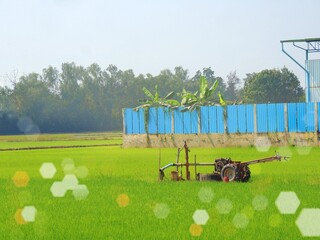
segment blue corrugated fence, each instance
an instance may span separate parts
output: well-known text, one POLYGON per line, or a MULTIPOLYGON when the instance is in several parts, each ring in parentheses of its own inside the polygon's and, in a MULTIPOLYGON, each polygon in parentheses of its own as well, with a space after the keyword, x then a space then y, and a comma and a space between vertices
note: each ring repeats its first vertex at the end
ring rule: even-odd
POLYGON ((144 134, 147 132, 150 134, 187 134, 234 133, 248 133, 287 132, 316 132, 320 127, 320 103, 294 103, 280 104, 230 105, 225 107, 219 106, 203 106, 198 110, 182 112, 180 107, 174 110, 166 108, 150 108, 147 113, 142 109, 135 111, 130 108, 126 108, 123 113, 124 121, 124 134, 144 134))

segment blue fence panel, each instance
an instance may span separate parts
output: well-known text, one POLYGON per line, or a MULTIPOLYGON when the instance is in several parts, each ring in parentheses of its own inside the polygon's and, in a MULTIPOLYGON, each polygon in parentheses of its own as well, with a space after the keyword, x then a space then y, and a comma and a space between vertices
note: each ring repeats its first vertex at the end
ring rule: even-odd
POLYGON ((165 132, 165 128, 164 113, 164 109, 162 108, 157 108, 157 133, 162 134, 166 133, 165 132))
POLYGON ((138 111, 139 117, 139 130, 140 134, 144 134, 146 133, 145 120, 144 109, 140 108, 138 111))
POLYGON ((246 106, 244 105, 239 105, 237 106, 238 116, 238 131, 241 133, 246 133, 247 131, 247 119, 246 121, 247 115, 246 106))
POLYGON ((306 120, 306 104, 304 103, 297 103, 296 108, 297 106, 297 131, 300 132, 306 132, 307 121, 306 120))
POLYGON ((220 106, 218 106, 217 108, 216 106, 217 118, 217 133, 223 133, 225 132, 224 121, 224 108, 220 106))
POLYGON ((288 103, 288 117, 287 115, 288 123, 288 132, 296 132, 297 130, 297 114, 296 103, 288 103))
POLYGON ((247 124, 247 133, 253 133, 254 131, 254 105, 246 105, 246 112, 247 116, 246 118, 247 124))
MULTIPOLYGON (((149 134, 169 134, 173 133, 182 134, 195 134, 200 132, 204 134, 211 133, 224 133, 226 123, 229 133, 252 133, 255 131, 254 127, 256 117, 257 129, 257 133, 274 132, 284 132, 288 130, 290 132, 314 132, 316 128, 320 129, 320 103, 288 103, 288 104, 256 104, 256 116, 254 115, 254 105, 239 105, 235 106, 231 105, 225 108, 220 106, 202 106, 199 111, 187 112, 181 112, 182 107, 171 112, 168 108, 150 108, 149 111, 147 128, 149 134), (319 110, 315 113, 315 104, 317 104, 319 110), (315 122, 316 116, 313 114, 318 114, 318 122, 315 122), (227 111, 228 118, 225 120, 225 111, 227 111), (287 105, 287 112, 284 110, 287 105), (200 119, 200 126, 198 125, 200 119)), ((145 118, 145 110, 140 108, 138 112, 126 107, 124 110, 124 134, 142 134, 146 133, 145 118)))
POLYGON ((276 132, 277 130, 277 118, 276 105, 274 104, 268 104, 267 106, 268 116, 268 120, 267 118, 268 124, 268 132, 276 132))
POLYGON ((200 132, 204 134, 210 133, 209 132, 209 107, 205 106, 201 107, 200 108, 200 132))
POLYGON ((212 133, 217 133, 217 107, 213 106, 210 106, 209 109, 209 132, 212 133))
POLYGON ((229 106, 227 106, 227 120, 228 132, 231 133, 236 133, 238 130, 238 121, 237 106, 233 105, 229 106))
POLYGON ((190 134, 191 132, 191 113, 188 111, 184 112, 183 113, 183 121, 184 119, 183 128, 183 133, 186 134, 190 134))
POLYGON ((277 132, 285 132, 285 119, 284 104, 276 104, 276 110, 277 118, 276 116, 277 128, 277 132))
POLYGON ((191 112, 191 133, 198 133, 198 111, 194 110, 196 111, 191 112))
POLYGON ((165 130, 165 134, 171 134, 172 132, 172 111, 167 108, 165 108, 164 114, 165 130))
POLYGON ((258 104, 256 105, 257 121, 257 132, 259 133, 268 132, 268 123, 267 118, 268 120, 267 108, 267 104, 258 104))
POLYGON ((128 134, 132 134, 133 132, 133 127, 132 114, 133 110, 128 108, 127 107, 124 111, 125 127, 125 133, 128 134))
POLYGON ((181 134, 183 134, 184 130, 184 126, 183 128, 184 123, 183 121, 184 119, 182 111, 181 113, 181 108, 178 108, 174 110, 174 133, 181 134))
POLYGON ((148 126, 148 133, 151 134, 157 134, 157 109, 155 108, 151 108, 149 109, 148 126))
POLYGON ((315 117, 314 113, 315 114, 314 110, 315 106, 315 103, 313 103, 309 102, 311 103, 306 103, 306 111, 307 127, 306 125, 307 130, 305 131, 310 132, 314 132, 315 130, 315 117))
POLYGON ((140 134, 140 121, 139 112, 137 111, 132 111, 132 133, 135 134, 140 134))

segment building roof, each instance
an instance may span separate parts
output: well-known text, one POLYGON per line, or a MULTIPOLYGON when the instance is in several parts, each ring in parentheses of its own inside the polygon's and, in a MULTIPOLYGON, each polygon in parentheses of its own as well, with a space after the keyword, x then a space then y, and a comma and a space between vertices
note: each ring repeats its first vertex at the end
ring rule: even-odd
POLYGON ((283 40, 279 41, 282 43, 291 42, 308 42, 306 43, 311 42, 320 42, 320 38, 308 38, 304 39, 299 39, 287 40, 283 40))

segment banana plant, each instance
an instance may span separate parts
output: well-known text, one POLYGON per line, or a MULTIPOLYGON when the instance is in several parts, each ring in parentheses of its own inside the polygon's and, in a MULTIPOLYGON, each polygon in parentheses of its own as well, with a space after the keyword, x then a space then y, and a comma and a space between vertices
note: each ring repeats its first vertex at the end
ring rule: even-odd
POLYGON ((219 91, 218 95, 219 97, 220 105, 224 106, 227 105, 227 104, 224 99, 221 93, 219 91))
POLYGON ((174 92, 172 91, 170 92, 163 98, 160 97, 158 91, 158 87, 156 84, 155 88, 155 92, 153 95, 147 88, 143 87, 143 89, 142 89, 147 98, 148 99, 138 100, 141 104, 141 105, 135 108, 136 111, 141 108, 146 109, 150 108, 151 107, 167 107, 171 109, 172 109, 176 108, 180 106, 180 103, 176 100, 170 98, 174 95, 174 92))
MULTIPOLYGON (((200 80, 199 90, 194 93, 187 92, 184 88, 180 95, 182 99, 181 101, 181 105, 185 107, 181 110, 184 111, 194 111, 192 110, 197 109, 201 106, 208 105, 215 105, 216 103, 212 100, 212 96, 213 94, 216 90, 218 86, 218 82, 217 79, 209 89, 208 84, 208 83, 205 77, 201 75, 200 80)), ((220 92, 219 91, 218 97, 219 95, 220 103, 221 105, 225 105, 225 103, 222 96, 220 92)))

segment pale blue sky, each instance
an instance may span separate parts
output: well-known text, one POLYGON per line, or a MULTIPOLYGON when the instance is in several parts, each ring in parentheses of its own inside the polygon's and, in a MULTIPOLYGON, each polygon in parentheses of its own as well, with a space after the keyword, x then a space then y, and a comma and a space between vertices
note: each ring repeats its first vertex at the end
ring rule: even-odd
MULTIPOLYGON (((103 69, 112 63, 122 70, 133 69, 136 75, 150 73, 156 76, 163 68, 173 70, 176 65, 189 69, 190 76, 204 67, 210 67, 215 71, 215 75, 226 79, 227 74, 235 70, 240 78, 244 78, 246 73, 258 72, 264 69, 287 67, 297 75, 304 85, 304 72, 281 52, 280 40, 287 39, 320 37, 319 27, 320 19, 320 0, 271 0, 267 1, 257 0, 160 0, 49 0, 0 0, 0 85, 5 83, 3 76, 16 70, 20 75, 32 72, 39 72, 50 65, 60 69, 61 63, 73 61, 85 67, 96 61, 103 69)), ((304 60, 303 52, 292 49, 291 53, 300 60, 304 60)))

